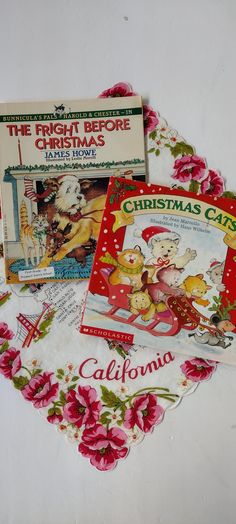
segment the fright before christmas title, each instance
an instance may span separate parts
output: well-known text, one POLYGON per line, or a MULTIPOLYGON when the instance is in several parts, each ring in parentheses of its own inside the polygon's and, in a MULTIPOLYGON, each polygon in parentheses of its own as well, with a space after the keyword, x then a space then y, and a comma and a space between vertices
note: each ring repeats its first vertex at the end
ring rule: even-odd
POLYGON ((45 124, 40 123, 30 124, 7 124, 6 127, 10 137, 28 137, 32 136, 32 125, 33 127, 33 133, 36 138, 34 143, 36 148, 40 150, 51 149, 66 149, 84 147, 103 147, 105 144, 105 139, 104 132, 111 132, 130 131, 130 118, 115 118, 117 119, 95 120, 73 121, 68 124, 56 122, 52 122, 45 124))

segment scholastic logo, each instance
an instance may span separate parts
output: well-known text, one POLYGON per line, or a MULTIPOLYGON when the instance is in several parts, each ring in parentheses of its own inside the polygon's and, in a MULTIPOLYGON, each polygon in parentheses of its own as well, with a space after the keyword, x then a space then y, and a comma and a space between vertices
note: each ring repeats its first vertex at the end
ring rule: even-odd
POLYGON ((111 339, 117 340, 130 343, 131 344, 133 343, 134 335, 115 331, 107 329, 103 329, 91 327, 90 326, 82 325, 80 331, 81 333, 88 334, 93 336, 111 339))

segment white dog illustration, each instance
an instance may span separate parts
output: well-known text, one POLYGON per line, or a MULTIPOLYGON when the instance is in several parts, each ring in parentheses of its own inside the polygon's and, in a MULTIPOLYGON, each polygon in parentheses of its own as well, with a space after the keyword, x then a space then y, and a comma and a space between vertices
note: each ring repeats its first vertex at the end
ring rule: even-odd
POLYGON ((57 178, 58 186, 57 194, 55 200, 56 213, 53 220, 57 223, 57 230, 66 232, 66 241, 62 243, 53 257, 49 249, 44 257, 41 261, 38 267, 42 268, 47 266, 53 261, 60 261, 69 253, 83 244, 89 241, 90 238, 97 240, 99 233, 105 202, 105 195, 103 194, 91 199, 87 203, 84 194, 80 191, 87 190, 94 182, 90 180, 82 180, 81 183, 76 175, 69 174, 65 174, 57 178))
MULTIPOLYGON (((71 215, 76 213, 86 206, 86 201, 84 196, 81 192, 81 186, 84 187, 83 182, 87 184, 92 183, 89 181, 83 181, 81 185, 78 179, 75 175, 63 175, 57 178, 58 184, 58 190, 55 201, 55 205, 59 213, 61 212, 65 212, 71 215)), ((55 221, 59 217, 55 217, 55 221)))

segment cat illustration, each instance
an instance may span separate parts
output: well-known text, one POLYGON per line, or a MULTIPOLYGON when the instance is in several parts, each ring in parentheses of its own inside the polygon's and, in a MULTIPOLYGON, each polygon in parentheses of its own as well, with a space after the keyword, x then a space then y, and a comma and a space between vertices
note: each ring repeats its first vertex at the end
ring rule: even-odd
POLYGON ((135 291, 131 294, 128 294, 130 309, 131 312, 136 315, 141 314, 141 316, 142 320, 147 321, 153 318, 155 314, 156 309, 149 294, 147 290, 145 291, 135 291))
POLYGON ((156 275, 158 282, 148 283, 148 274, 149 273, 145 272, 142 277, 142 281, 143 285, 142 290, 147 290, 149 294, 156 306, 157 311, 163 311, 167 309, 167 307, 165 303, 168 296, 174 296, 183 295, 184 291, 178 287, 178 285, 181 274, 184 270, 183 268, 176 268, 175 263, 165 268, 160 269, 156 275))
POLYGON ((179 287, 181 289, 185 290, 186 296, 188 298, 192 299, 192 301, 194 301, 198 304, 205 307, 209 305, 210 303, 209 299, 205 299, 201 298, 206 294, 206 292, 212 288, 212 286, 207 285, 206 281, 203 279, 204 275, 202 274, 198 274, 194 276, 190 276, 186 277, 179 287))
POLYGON ((209 270, 206 273, 209 277, 211 281, 215 284, 217 291, 223 291, 225 290, 225 286, 222 282, 223 275, 224 273, 225 261, 221 262, 216 260, 217 259, 213 259, 211 262, 209 270))
POLYGON ((121 252, 117 252, 117 258, 112 257, 108 252, 100 258, 101 261, 112 265, 116 267, 110 272, 109 281, 111 285, 125 284, 129 284, 135 289, 140 289, 142 284, 141 279, 144 267, 144 257, 139 246, 137 245, 132 249, 127 249, 121 252))
POLYGON ((20 238, 25 260, 25 264, 28 268, 30 261, 33 266, 38 265, 40 261, 40 257, 44 256, 46 248, 46 240, 47 234, 48 222, 45 216, 41 215, 37 215, 33 212, 33 219, 30 225, 28 222, 28 216, 26 204, 22 201, 20 209, 20 238), (35 257, 36 259, 36 265, 35 262, 35 257))

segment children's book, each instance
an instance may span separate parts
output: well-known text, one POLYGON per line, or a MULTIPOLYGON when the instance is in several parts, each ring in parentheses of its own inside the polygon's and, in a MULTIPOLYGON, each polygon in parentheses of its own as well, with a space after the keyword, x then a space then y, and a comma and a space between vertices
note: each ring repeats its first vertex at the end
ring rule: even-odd
POLYGON ((87 278, 90 274, 104 207, 105 197, 110 176, 124 177, 123 183, 128 190, 131 178, 145 180, 144 139, 142 105, 140 96, 116 98, 101 98, 89 100, 13 103, 0 104, 0 145, 5 254, 6 283, 58 281, 87 278))
POLYGON ((178 352, 236 364, 236 221, 236 200, 192 193, 187 191, 135 181, 126 189, 124 180, 111 177, 102 224, 91 276, 81 329, 81 333, 122 341, 126 343, 150 346, 158 350, 174 350, 178 352))

